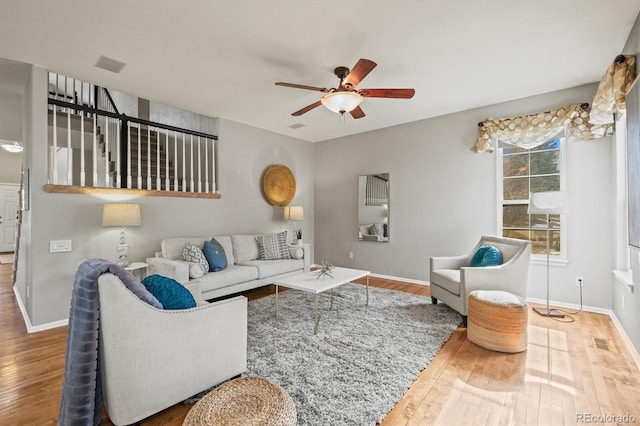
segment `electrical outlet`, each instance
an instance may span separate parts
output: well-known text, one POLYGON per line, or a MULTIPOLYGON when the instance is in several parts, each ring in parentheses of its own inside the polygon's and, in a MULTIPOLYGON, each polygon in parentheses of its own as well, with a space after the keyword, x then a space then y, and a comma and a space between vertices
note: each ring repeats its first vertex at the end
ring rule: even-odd
POLYGON ((69 252, 73 251, 72 250, 72 240, 51 240, 50 243, 50 253, 69 252))
POLYGON ((348 258, 352 260, 354 259, 354 254, 353 252, 349 252, 348 254, 348 258))
POLYGON ((579 287, 583 287, 583 278, 581 277, 576 277, 576 286, 579 287))

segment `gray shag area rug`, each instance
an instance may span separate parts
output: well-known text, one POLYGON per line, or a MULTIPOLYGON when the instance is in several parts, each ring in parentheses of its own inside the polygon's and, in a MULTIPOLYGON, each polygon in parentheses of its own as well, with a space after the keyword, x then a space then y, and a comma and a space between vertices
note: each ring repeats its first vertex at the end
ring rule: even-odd
POLYGON ((461 315, 442 304, 432 306, 430 298, 402 292, 369 287, 369 306, 365 306, 365 286, 351 283, 336 288, 334 298, 334 310, 329 311, 330 293, 323 293, 319 295, 320 327, 317 336, 313 332, 313 294, 292 290, 280 292, 280 317, 275 319, 275 296, 270 296, 248 303, 248 370, 244 376, 260 376, 280 385, 291 395, 296 405, 299 425, 374 425, 383 419, 454 332, 461 321, 461 315))

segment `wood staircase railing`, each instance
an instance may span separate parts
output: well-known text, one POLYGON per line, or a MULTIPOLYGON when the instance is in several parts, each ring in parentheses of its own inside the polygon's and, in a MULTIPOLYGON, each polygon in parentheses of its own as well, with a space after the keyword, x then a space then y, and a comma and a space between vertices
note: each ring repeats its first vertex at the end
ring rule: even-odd
MULTIPOLYGON (((93 98, 74 94, 60 95, 60 91, 50 91, 49 104, 49 184, 44 188, 51 192, 92 192, 87 189, 149 191, 149 195, 220 197, 217 181, 217 136, 119 114, 115 104, 105 110, 86 103, 95 102, 100 105, 100 90, 94 90, 93 98)), ((108 104, 114 102, 105 89, 108 104)), ((69 86, 77 87, 75 79, 69 86)), ((80 82, 83 88, 86 83, 80 82)))

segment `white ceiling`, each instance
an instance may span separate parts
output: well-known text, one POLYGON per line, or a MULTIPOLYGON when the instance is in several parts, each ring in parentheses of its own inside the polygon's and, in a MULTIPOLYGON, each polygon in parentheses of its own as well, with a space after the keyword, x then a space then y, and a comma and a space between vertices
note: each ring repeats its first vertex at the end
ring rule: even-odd
MULTIPOLYGON (((598 81, 615 56, 621 52, 640 9, 640 0, 395 0, 336 0, 314 1, 274 0, 146 0, 76 1, 0 0, 0 58, 26 62, 127 93, 215 117, 220 117, 313 142, 325 140, 598 81), (414 87, 417 93, 412 100, 366 98, 361 106, 367 117, 341 123, 338 116, 321 106, 297 118, 289 114, 320 99, 321 93, 275 86, 278 81, 334 88, 338 81, 332 70, 337 66, 352 67, 362 57, 379 63, 357 88, 394 87, 414 87), (93 67, 101 54, 128 63, 119 75, 93 67), (295 131, 287 126, 298 123, 306 126, 295 131)), ((0 67, 0 80, 8 79, 4 67, 0 67)))

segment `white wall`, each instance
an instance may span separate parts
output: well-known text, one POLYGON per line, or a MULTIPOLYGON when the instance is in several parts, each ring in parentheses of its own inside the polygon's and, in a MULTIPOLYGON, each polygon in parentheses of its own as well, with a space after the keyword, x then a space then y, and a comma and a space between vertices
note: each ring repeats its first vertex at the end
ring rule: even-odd
POLYGON ((29 84, 32 96, 27 113, 33 114, 26 139, 34 157, 26 159, 32 171, 31 182, 31 211, 27 214, 26 235, 31 239, 24 244, 26 268, 19 277, 25 282, 18 287, 33 326, 67 318, 74 277, 78 264, 86 258, 99 257, 115 260, 119 234, 119 228, 101 228, 102 204, 109 202, 129 201, 141 204, 143 223, 141 227, 127 229, 127 241, 131 247, 130 258, 134 261, 144 260, 160 249, 160 242, 164 237, 268 232, 289 229, 289 224, 282 220, 283 211, 268 204, 261 191, 261 174, 268 165, 279 163, 291 168, 298 188, 293 203, 305 206, 305 220, 297 224, 304 229, 305 240, 312 244, 314 236, 313 147, 310 143, 225 120, 219 121, 219 178, 221 199, 207 199, 61 194, 45 193, 42 186, 46 184, 46 86, 46 70, 33 66, 33 78, 29 84), (69 253, 48 253, 49 240, 72 239, 73 251, 69 253), (31 286, 28 298, 25 286, 31 286))
MULTIPOLYGON (((500 104, 493 105, 348 137, 317 143, 315 147, 316 163, 315 199, 316 217, 315 260, 331 260, 336 265, 363 268, 378 274, 428 281, 428 260, 431 256, 460 254, 469 250, 477 241, 481 234, 497 234, 496 154, 478 154, 470 151, 478 135, 477 123, 489 117, 536 113, 571 103, 591 102, 597 86, 593 84, 500 104), (358 175, 390 172, 390 221, 391 237, 388 245, 357 241, 357 217, 358 175), (354 260, 348 260, 348 252, 354 252, 354 260)), ((568 219, 568 249, 570 264, 566 267, 551 267, 551 299, 568 303, 579 303, 579 294, 575 284, 575 276, 584 277, 584 304, 597 307, 611 309, 611 245, 612 219, 609 207, 611 175, 611 137, 595 141, 569 144, 567 151, 567 180, 572 212, 568 219)), ((528 297, 544 299, 546 295, 546 266, 531 265, 528 297)))
MULTIPOLYGON (((17 153, 12 153, 0 148, 0 183, 20 183, 21 175, 21 170, 23 158, 23 152, 17 153)), ((22 107, 20 105, 20 111, 22 111, 22 107)))
MULTIPOLYGON (((631 253, 630 266, 632 270, 632 280, 636 290, 632 293, 626 285, 624 285, 614 278, 610 278, 613 284, 613 309, 616 316, 619 320, 636 349, 640 352, 640 251, 631 247, 631 253)), ((640 15, 636 20, 622 53, 636 55, 636 61, 640 60, 640 15)), ((636 68, 640 69, 637 64, 636 68)))

